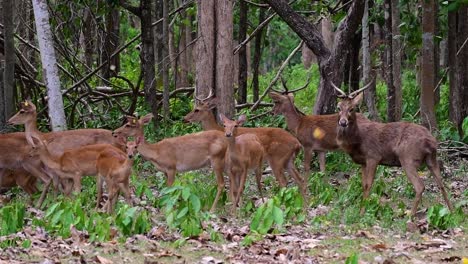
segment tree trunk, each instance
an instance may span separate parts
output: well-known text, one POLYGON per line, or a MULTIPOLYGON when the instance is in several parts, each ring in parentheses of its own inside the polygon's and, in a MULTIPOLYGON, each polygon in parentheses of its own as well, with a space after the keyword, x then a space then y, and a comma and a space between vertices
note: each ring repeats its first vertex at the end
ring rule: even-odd
MULTIPOLYGON (((253 64, 252 66, 253 70, 252 82, 253 96, 253 102, 257 102, 259 99, 259 70, 261 58, 262 48, 262 41, 264 29, 262 29, 264 28, 260 29, 255 37, 254 51, 253 64)), ((259 20, 258 24, 260 25, 266 18, 266 14, 264 9, 262 7, 259 11, 259 20)))
POLYGON ((435 17, 434 8, 434 0, 421 0, 422 10, 423 8, 422 19, 422 50, 421 73, 422 77, 421 95, 420 99, 421 103, 421 116, 422 124, 432 131, 434 131, 437 127, 434 108, 434 94, 435 80, 434 69, 435 65, 434 56, 434 21, 435 17))
POLYGON ((384 13, 385 23, 384 30, 386 47, 385 48, 385 54, 384 67, 385 79, 387 86, 387 121, 395 121, 394 118, 396 110, 395 108, 396 104, 395 99, 395 92, 393 72, 393 56, 392 51, 393 53, 392 44, 393 46, 392 31, 392 0, 385 0, 384 5, 384 13))
POLYGON ((35 18, 37 34, 41 56, 43 72, 43 77, 47 87, 49 116, 51 121, 52 131, 58 131, 67 129, 60 84, 53 39, 49 22, 49 16, 47 4, 45 0, 32 0, 35 18))
POLYGON ((217 0, 215 3, 216 20, 215 24, 216 40, 216 49, 215 64, 216 74, 215 78, 216 88, 216 94, 220 103, 217 108, 218 113, 222 113, 229 118, 233 117, 235 113, 234 94, 233 84, 234 80, 232 73, 234 69, 233 64, 234 59, 233 54, 233 0, 217 0))
POLYGON ((392 122, 401 120, 402 114, 402 98, 401 75, 401 59, 402 55, 401 46, 401 36, 399 27, 400 25, 400 15, 399 0, 391 0, 391 19, 392 43, 391 47, 392 51, 392 63, 393 91, 393 95, 388 97, 392 99, 388 101, 391 102, 392 106, 388 108, 388 121, 392 122))
POLYGON ((4 52, 5 66, 4 70, 1 74, 3 74, 3 97, 2 97, 4 108, 0 110, 2 110, 4 119, 0 120, 0 124, 4 124, 9 117, 14 114, 14 101, 15 81, 14 77, 15 65, 15 58, 14 35, 14 16, 15 9, 13 0, 3 0, 3 12, 4 34, 4 52))
MULTIPOLYGON (((366 0, 364 14, 362 20, 362 63, 363 79, 363 83, 366 84, 373 80, 373 75, 370 44, 369 16, 369 0, 366 0)), ((376 102, 376 89, 375 82, 366 90, 365 89, 364 96, 367 108, 369 113, 370 119, 375 121, 379 121, 378 113, 375 102, 376 102)))
POLYGON ((266 1, 278 14, 299 36, 314 53, 319 61, 319 67, 321 78, 313 113, 317 114, 330 113, 335 112, 335 106, 336 98, 334 90, 329 82, 332 82, 339 86, 342 82, 343 78, 343 61, 349 50, 349 44, 359 25, 360 25, 364 8, 364 0, 359 0, 353 1, 346 16, 341 22, 336 32, 333 51, 331 51, 327 48, 321 35, 317 28, 303 17, 292 9, 285 0, 267 0, 266 1))
POLYGON ((449 76, 450 81, 449 106, 449 115, 450 119, 456 126, 460 135, 463 136, 462 124, 463 120, 468 114, 468 104, 466 103, 468 100, 468 46, 465 42, 468 37, 468 5, 463 5, 456 11, 449 12, 448 19, 448 39, 449 65, 450 69, 449 76))
POLYGON ((349 82, 350 91, 354 91, 359 89, 360 75, 359 66, 360 68, 359 59, 359 55, 361 44, 361 38, 362 34, 363 33, 359 32, 353 37, 352 44, 351 42, 352 47, 350 51, 349 60, 350 63, 349 82))
MULTIPOLYGON (((190 47, 186 47, 191 42, 190 33, 191 29, 189 24, 182 22, 180 25, 180 39, 178 47, 178 54, 179 52, 178 60, 178 64, 177 79, 176 84, 177 84, 176 88, 183 87, 188 87, 190 84, 189 79, 190 65, 192 62, 189 57, 188 54, 190 47)), ((180 12, 182 20, 188 20, 189 18, 186 11, 184 10, 180 12)))
MULTIPOLYGON (((96 48, 96 30, 97 26, 93 22, 92 12, 88 6, 83 12, 84 14, 83 21, 83 25, 81 35, 82 48, 84 49, 84 57, 86 65, 91 69, 94 61, 94 56, 96 48)), ((107 60, 106 58, 102 58, 101 61, 107 60)), ((106 70, 109 68, 107 67, 104 69, 106 70)))
MULTIPOLYGON (((435 40, 434 47, 434 68, 435 84, 436 86, 441 77, 440 74, 440 40, 435 36, 439 36, 441 35, 438 16, 439 10, 438 1, 434 1, 434 15, 435 13, 434 26, 435 29, 434 34, 435 35, 434 42, 435 40)), ((438 104, 440 100, 440 88, 434 91, 434 94, 435 104, 438 104)))
POLYGON ((169 82, 169 63, 170 65, 169 56, 169 27, 168 4, 169 6, 168 0, 163 0, 163 19, 164 17, 163 24, 163 58, 166 58, 162 62, 162 66, 163 88, 163 115, 165 120, 168 120, 170 114, 169 101, 169 95, 170 91, 169 82))
MULTIPOLYGON (((247 55, 247 46, 245 45, 239 50, 238 57, 239 64, 238 75, 238 103, 247 103, 247 72, 248 74, 247 63, 248 58, 247 55)), ((239 1, 239 31, 238 42, 240 43, 247 37, 248 17, 248 4, 244 1, 239 1)))
POLYGON ((104 48, 104 57, 101 61, 109 61, 107 67, 104 67, 102 72, 103 78, 108 79, 117 76, 120 70, 120 58, 119 54, 118 54, 111 58, 111 55, 118 49, 120 41, 120 12, 118 8, 114 7, 109 7, 109 10, 107 14, 106 28, 104 48))
MULTIPOLYGON (((197 0, 198 6, 198 39, 196 43, 196 58, 195 62, 196 66, 196 96, 203 98, 208 97, 210 90, 215 88, 215 38, 216 34, 215 27, 215 0, 197 0)), ((220 96, 217 93, 216 96, 220 96)))

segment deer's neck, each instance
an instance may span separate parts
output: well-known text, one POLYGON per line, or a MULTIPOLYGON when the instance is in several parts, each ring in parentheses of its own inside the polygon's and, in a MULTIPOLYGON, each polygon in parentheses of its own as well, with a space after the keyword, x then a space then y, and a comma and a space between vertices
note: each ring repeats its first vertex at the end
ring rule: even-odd
POLYGON ((358 123, 356 119, 356 116, 355 116, 351 118, 348 126, 347 127, 343 127, 339 125, 337 127, 337 138, 339 142, 343 145, 354 145, 360 142, 361 141, 361 137, 359 131, 358 123))
POLYGON ((42 133, 38 130, 37 125, 36 116, 29 122, 25 123, 25 132, 27 133, 39 135, 42 135, 42 133))
POLYGON ((302 119, 302 115, 301 114, 297 112, 293 104, 288 104, 287 110, 286 110, 283 114, 285 117, 287 125, 290 131, 293 131, 295 134, 299 126, 302 119))
POLYGON ((53 170, 59 170, 61 169, 60 158, 59 156, 56 156, 53 154, 45 147, 44 149, 40 151, 39 156, 40 159, 44 165, 53 170))
POLYGON ((156 153, 152 147, 151 148, 152 144, 148 143, 143 135, 143 133, 139 134, 141 135, 138 135, 140 142, 137 148, 137 149, 141 156, 148 160, 151 160, 151 156, 154 156, 156 153))
POLYGON ((216 121, 215 117, 213 113, 210 113, 202 122, 201 121, 202 125, 203 130, 207 131, 210 130, 220 130, 222 131, 223 129, 216 121))

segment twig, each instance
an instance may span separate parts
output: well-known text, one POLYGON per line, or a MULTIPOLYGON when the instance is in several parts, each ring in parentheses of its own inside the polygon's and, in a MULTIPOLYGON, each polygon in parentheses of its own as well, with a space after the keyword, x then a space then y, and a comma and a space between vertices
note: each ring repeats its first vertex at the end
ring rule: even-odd
POLYGON ((282 72, 287 65, 291 59, 301 48, 304 42, 304 41, 301 40, 301 41, 297 47, 293 50, 282 64, 279 69, 275 76, 269 85, 265 90, 264 92, 258 100, 250 109, 251 111, 255 110, 266 95, 275 84, 278 80, 280 77, 282 72))

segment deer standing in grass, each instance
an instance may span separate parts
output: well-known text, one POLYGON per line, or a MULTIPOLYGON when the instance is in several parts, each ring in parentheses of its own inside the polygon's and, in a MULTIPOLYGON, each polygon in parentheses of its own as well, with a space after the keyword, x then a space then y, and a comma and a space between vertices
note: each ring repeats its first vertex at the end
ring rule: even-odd
MULTIPOLYGON (((132 159, 136 151, 137 144, 134 140, 126 143, 126 154, 119 149, 112 147, 105 148, 99 153, 96 164, 98 175, 98 182, 97 186, 102 186, 103 179, 106 183, 108 191, 108 198, 107 202, 104 206, 104 208, 109 214, 113 212, 114 207, 117 201, 119 190, 123 193, 126 202, 130 205, 132 204, 131 197, 131 192, 129 186, 129 181, 132 169, 133 161, 132 159)), ((97 205, 99 205, 102 194, 102 188, 98 188, 98 196, 97 205)))
MULTIPOLYGON (((30 101, 25 101, 20 104, 20 110, 12 117, 7 121, 11 124, 18 125, 24 124, 25 128, 25 134, 28 142, 31 146, 35 146, 31 135, 35 135, 46 140, 52 155, 58 156, 62 154, 65 150, 87 145, 98 144, 112 144, 121 149, 125 149, 125 143, 123 138, 114 138, 111 131, 103 129, 82 129, 63 131, 43 133, 37 129, 37 117, 36 106, 30 101)), ((50 184, 50 180, 49 183, 44 186, 44 189, 38 204, 41 205, 44 199, 50 184)))
POLYGON ((321 115, 306 115, 301 112, 295 107, 293 95, 286 91, 284 95, 277 92, 270 92, 269 95, 274 103, 273 114, 277 115, 281 114, 285 117, 288 128, 298 139, 304 148, 304 161, 303 163, 305 175, 309 175, 313 151, 318 153, 320 169, 323 173, 325 170, 325 157, 326 151, 335 151, 339 149, 336 139, 336 121, 338 117, 338 114, 321 115))
MULTIPOLYGON (((73 186, 67 184, 64 191, 65 195, 70 195, 72 186, 75 192, 81 192, 81 177, 88 175, 98 175, 99 172, 105 181, 108 177, 113 177, 113 173, 121 173, 117 171, 121 167, 113 165, 122 162, 121 158, 127 156, 121 149, 109 144, 100 144, 88 145, 66 150, 60 155, 56 155, 52 153, 50 144, 40 136, 32 134, 31 139, 35 145, 31 153, 32 156, 38 156, 41 161, 45 165, 45 169, 48 173, 62 181, 73 180, 73 186), (110 156, 114 156, 117 160, 113 163, 108 160, 110 156), (100 163, 100 167, 98 169, 98 163, 100 163), (99 161, 100 157, 103 161, 99 161), (104 153, 102 157, 100 155, 104 153)), ((102 197, 102 179, 98 176, 97 185, 97 208, 102 197)), ((130 192, 123 192, 126 194, 130 192)))
POLYGON ((227 142, 223 133, 219 131, 207 131, 171 138, 167 138, 153 144, 148 143, 145 139, 143 129, 144 125, 150 122, 153 116, 151 113, 138 119, 134 117, 127 117, 127 123, 113 132, 114 136, 119 137, 134 137, 139 144, 137 150, 143 158, 150 161, 158 170, 163 172, 167 178, 167 185, 172 186, 177 172, 196 170, 207 166, 211 164, 217 179, 217 193, 211 209, 212 212, 216 206, 224 187, 224 180, 223 176, 224 166, 224 160, 227 147, 227 142))
POLYGON ((228 147, 225 158, 227 171, 229 175, 230 183, 230 191, 234 208, 238 205, 241 196, 243 192, 248 171, 251 169, 255 171, 256 182, 261 197, 263 200, 263 196, 261 182, 264 151, 263 147, 258 137, 254 134, 246 134, 238 135, 238 127, 242 126, 246 119, 245 115, 241 115, 238 120, 234 121, 229 119, 221 113, 219 119, 223 122, 225 134, 228 141, 228 147))
POLYGON ((37 183, 37 178, 32 175, 24 169, 17 169, 13 170, 5 169, 0 169, 0 188, 11 188, 17 186, 21 187, 24 191, 30 195, 30 196, 38 191, 36 183, 37 183))
MULTIPOLYGON (((423 181, 418 175, 418 169, 424 162, 433 175, 446 203, 451 211, 453 208, 444 187, 437 158, 437 141, 425 127, 413 123, 405 122, 380 123, 371 121, 367 119, 358 117, 354 110, 361 103, 363 95, 362 92, 366 87, 360 89, 348 95, 332 84, 337 91, 341 94, 343 99, 338 103, 339 117, 337 120, 337 141, 339 145, 344 151, 350 155, 354 162, 361 164, 363 195, 363 199, 367 199, 369 195, 374 179, 377 165, 395 166, 402 167, 405 171, 408 178, 414 187, 416 194, 411 212, 413 216, 416 212, 425 187, 423 181)), ((361 208, 362 214, 366 208, 361 208)))
MULTIPOLYGON (((255 134, 259 139, 265 151, 265 158, 268 162, 276 179, 281 187, 287 186, 287 181, 284 175, 285 168, 289 174, 294 180, 298 186, 301 193, 305 198, 306 194, 307 184, 300 175, 295 166, 294 161, 296 156, 301 148, 300 142, 292 135, 288 132, 280 128, 262 127, 256 128, 240 127, 237 131, 239 135, 248 133, 255 134)), ((204 131, 208 131, 215 130, 224 132, 224 128, 218 124, 212 111, 217 105, 216 99, 212 99, 212 92, 207 98, 203 99, 196 98, 199 102, 197 106, 188 114, 184 117, 184 121, 193 123, 197 122, 201 122, 204 131)))

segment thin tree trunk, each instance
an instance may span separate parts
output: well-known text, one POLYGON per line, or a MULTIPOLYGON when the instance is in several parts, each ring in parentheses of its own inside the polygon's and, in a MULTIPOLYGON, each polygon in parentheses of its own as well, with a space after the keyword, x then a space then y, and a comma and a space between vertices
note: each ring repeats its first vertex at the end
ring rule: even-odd
MULTIPOLYGON (((84 49, 84 56, 86 65, 91 68, 93 64, 96 47, 96 41, 97 43, 96 36, 96 25, 93 24, 92 12, 88 6, 83 12, 84 14, 82 32, 82 46, 84 49)), ((101 61, 102 61, 106 58, 102 58, 101 61)), ((108 67, 104 68, 108 70, 108 67)))
POLYGON ((103 68, 103 72, 102 74, 105 79, 109 79, 112 77, 117 76, 120 69, 120 55, 118 54, 111 58, 110 56, 118 49, 120 40, 120 12, 118 8, 113 7, 109 9, 107 15, 107 19, 104 48, 104 57, 102 61, 109 60, 108 66, 103 68))
MULTIPOLYGON (((190 33, 186 33, 191 31, 190 24, 189 26, 184 22, 180 24, 180 39, 178 47, 178 54, 179 52, 178 60, 177 79, 176 84, 177 84, 176 88, 189 86, 189 81, 190 63, 193 63, 189 59, 188 53, 190 48, 186 46, 190 41, 190 33)), ((182 19, 187 20, 189 19, 185 10, 180 12, 182 19)))
MULTIPOLYGON (((238 56, 239 63, 238 74, 238 103, 247 103, 247 71, 248 73, 247 64, 247 45, 243 45, 239 51, 238 56)), ((238 40, 240 44, 247 36, 248 16, 248 4, 244 1, 239 1, 239 33, 238 40)))
MULTIPOLYGON (((434 46, 434 68, 435 84, 437 84, 441 78, 440 73, 440 42, 439 38, 435 38, 434 41, 435 41, 434 46)), ((435 36, 440 36, 440 31, 438 15, 439 11, 438 1, 434 1, 434 11, 435 17, 434 21, 435 33, 434 31, 435 36)), ((438 104, 440 100, 440 89, 435 89, 434 94, 435 104, 438 104)))
MULTIPOLYGON (((196 43, 196 57, 195 61, 196 69, 196 96, 203 98, 208 97, 210 90, 215 88, 215 38, 216 34, 215 27, 215 0, 197 0, 198 8, 197 7, 198 15, 198 39, 196 43)), ((217 93, 216 96, 220 96, 217 93)))
POLYGON ((400 22, 400 15, 399 0, 391 0, 391 19, 392 43, 391 47, 392 53, 392 67, 393 89, 392 101, 391 99, 393 109, 389 108, 388 121, 399 121, 402 116, 402 98, 401 75, 401 60, 402 54, 401 49, 400 22))
MULTIPOLYGON (((262 49, 262 41, 264 28, 261 28, 255 37, 254 51, 253 64, 253 75, 252 79, 253 99, 254 102, 258 101, 259 97, 259 71, 262 49)), ((263 22, 266 18, 266 14, 264 9, 261 8, 259 11, 259 24, 263 22)))
POLYGON ((216 23, 215 21, 216 29, 215 28, 216 36, 216 51, 215 64, 216 73, 215 77, 216 89, 216 94, 220 103, 217 108, 218 112, 223 114, 230 118, 232 118, 235 114, 233 78, 234 63, 233 50, 233 0, 215 0, 216 23))
POLYGON ((393 51, 392 47, 393 43, 392 34, 392 0, 385 0, 384 5, 385 28, 384 32, 386 45, 385 50, 385 59, 384 64, 385 72, 385 79, 387 86, 387 121, 395 121, 394 119, 396 110, 395 92, 393 72, 393 51))
POLYGON ((14 112, 14 101, 15 81, 14 77, 15 65, 15 58, 14 35, 14 18, 15 14, 14 1, 12 0, 3 0, 4 34, 4 51, 5 67, 3 73, 3 99, 4 108, 2 109, 4 118, 0 121, 3 125, 6 121, 14 112))
POLYGON ((52 131, 58 131, 67 129, 60 84, 53 39, 49 22, 49 16, 47 4, 46 0, 32 0, 35 17, 36 27, 38 38, 39 46, 41 53, 41 57, 43 72, 43 77, 47 86, 49 116, 51 121, 52 131))
POLYGON ((163 19, 164 17, 163 24, 163 58, 166 58, 162 62, 163 89, 163 110, 164 120, 168 120, 170 114, 169 101, 169 92, 170 94, 169 87, 169 47, 169 27, 168 4, 169 6, 168 0, 163 0, 163 19))
MULTIPOLYGON (((373 79, 371 74, 373 74, 371 57, 370 42, 369 17, 369 0, 366 0, 364 13, 362 21, 362 56, 363 78, 363 83, 365 84, 369 83, 373 79)), ((375 102, 376 100, 376 91, 375 82, 369 87, 369 88, 365 90, 364 95, 365 100, 368 111, 371 119, 375 121, 379 121, 378 113, 375 102)))
POLYGON ((423 8, 422 21, 422 50, 421 73, 422 77, 421 95, 420 99, 421 103, 421 116, 422 124, 432 131, 434 131, 437 127, 434 108, 434 94, 433 90, 435 86, 434 65, 435 64, 434 57, 434 30, 435 32, 434 23, 435 16, 434 9, 434 0, 421 0, 422 10, 423 8))
POLYGON ((359 89, 360 74, 359 69, 359 55, 361 44, 361 37, 362 33, 358 32, 354 37, 351 43, 352 47, 350 51, 349 59, 350 65, 349 70, 350 68, 349 77, 349 83, 350 91, 352 90, 354 91, 359 89))

